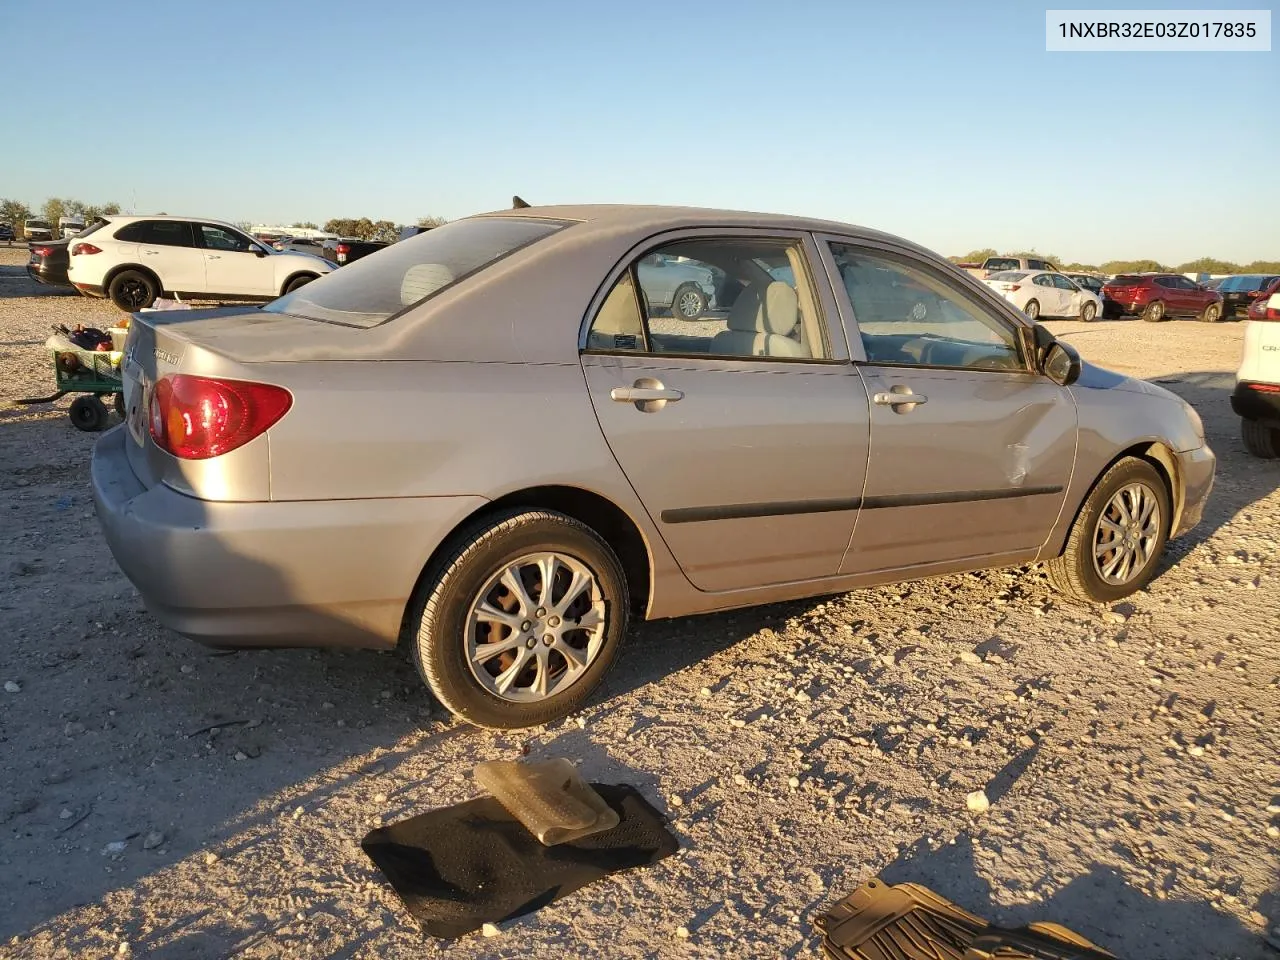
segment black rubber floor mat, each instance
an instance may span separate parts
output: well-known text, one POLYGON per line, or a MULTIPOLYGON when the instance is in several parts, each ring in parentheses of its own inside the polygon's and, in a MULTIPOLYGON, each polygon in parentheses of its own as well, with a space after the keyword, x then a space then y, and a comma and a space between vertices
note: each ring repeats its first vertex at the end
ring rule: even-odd
POLYGON ((960 908, 922 886, 908 883, 891 886, 876 877, 840 901, 816 921, 818 928, 824 932, 823 951, 828 960, 1117 960, 1114 956, 1063 927, 1050 923, 1036 923, 1014 930, 995 927, 983 919, 960 908))
POLYGON ((486 922, 497 923, 531 912, 609 874, 654 863, 676 852, 678 844, 659 814, 637 791, 626 785, 591 784, 621 819, 617 828, 551 847, 542 844, 492 796, 422 814, 370 832, 362 841, 362 849, 380 869, 425 932, 439 938, 456 938, 479 928, 486 922))

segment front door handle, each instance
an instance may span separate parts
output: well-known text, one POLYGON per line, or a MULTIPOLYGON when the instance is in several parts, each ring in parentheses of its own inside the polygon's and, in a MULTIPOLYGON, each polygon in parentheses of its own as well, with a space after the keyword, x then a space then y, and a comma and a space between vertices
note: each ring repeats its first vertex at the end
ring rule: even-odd
POLYGON ((673 402, 679 401, 684 395, 682 391, 666 388, 662 381, 652 378, 640 378, 630 387, 614 387, 610 392, 610 399, 616 402, 633 403, 640 412, 655 412, 663 408, 668 401, 673 402))
POLYGON ((918 405, 927 403, 927 397, 913 392, 908 388, 896 386, 889 391, 876 393, 873 397, 873 402, 878 405, 889 405, 895 412, 902 413, 910 412, 918 405))
POLYGON ((205 256, 209 260, 214 260, 221 259, 220 255, 209 254, 205 256))

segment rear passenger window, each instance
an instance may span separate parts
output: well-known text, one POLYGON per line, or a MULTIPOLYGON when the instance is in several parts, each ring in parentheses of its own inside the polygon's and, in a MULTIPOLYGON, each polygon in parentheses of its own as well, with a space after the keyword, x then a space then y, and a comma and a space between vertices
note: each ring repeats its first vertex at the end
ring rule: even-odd
POLYGON ((154 245, 190 247, 194 245, 189 223, 181 221, 140 221, 127 225, 115 234, 114 239, 124 242, 133 242, 154 245))
POLYGON ((822 359, 829 356, 815 299, 799 243, 784 240, 700 239, 677 242, 652 251, 637 260, 616 284, 592 323, 586 349, 600 351, 639 351, 689 356, 752 357, 779 359, 822 359))

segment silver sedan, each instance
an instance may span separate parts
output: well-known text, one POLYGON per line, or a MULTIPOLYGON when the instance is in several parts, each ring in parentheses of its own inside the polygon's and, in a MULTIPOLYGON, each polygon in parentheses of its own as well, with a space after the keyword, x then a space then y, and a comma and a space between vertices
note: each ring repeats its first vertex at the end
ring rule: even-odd
POLYGON ((464 218, 389 247, 258 309, 138 313, 125 346, 126 423, 100 438, 91 467, 97 511, 113 554, 159 620, 185 635, 216 646, 343 645, 410 648, 428 686, 448 709, 482 726, 515 727, 544 723, 579 707, 615 661, 632 617, 672 617, 855 589, 861 586, 980 568, 1041 563, 1064 594, 1085 602, 1111 602, 1138 590, 1156 573, 1165 544, 1199 522, 1216 466, 1194 410, 1162 388, 1093 367, 993 291, 934 254, 898 238, 837 222, 686 208, 586 206, 526 208, 464 218), (640 264, 653 254, 717 277, 716 310, 692 320, 671 317, 640 264))

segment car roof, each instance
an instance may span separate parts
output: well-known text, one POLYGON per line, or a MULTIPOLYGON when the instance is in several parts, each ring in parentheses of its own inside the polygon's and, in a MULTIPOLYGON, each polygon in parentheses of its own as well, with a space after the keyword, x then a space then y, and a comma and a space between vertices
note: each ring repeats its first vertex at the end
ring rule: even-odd
POLYGON ((113 224, 124 224, 139 221, 174 221, 197 222, 220 226, 229 227, 239 231, 240 229, 230 222, 208 217, 174 215, 162 214, 150 215, 130 214, 128 215, 105 215, 101 218, 113 224))
POLYGON ((481 213, 476 217, 507 217, 572 221, 605 231, 630 228, 655 230, 706 227, 753 227, 836 233, 892 242, 925 252, 931 252, 910 241, 884 232, 839 221, 771 213, 685 206, 614 204, 581 204, 534 206, 481 213))

